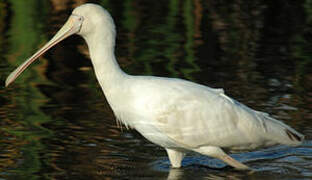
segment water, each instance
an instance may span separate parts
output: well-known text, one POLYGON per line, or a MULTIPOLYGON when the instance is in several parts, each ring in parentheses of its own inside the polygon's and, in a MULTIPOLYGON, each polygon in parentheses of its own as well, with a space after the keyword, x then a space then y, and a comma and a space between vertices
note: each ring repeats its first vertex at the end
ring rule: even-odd
POLYGON ((67 39, 51 50, 39 61, 31 66, 11 87, 0 89, 0 178, 7 179, 193 179, 281 179, 312 179, 312 146, 311 142, 312 128, 312 87, 310 82, 312 77, 311 43, 312 17, 312 3, 308 0, 300 2, 275 1, 271 2, 256 1, 248 2, 236 2, 188 0, 152 1, 137 0, 111 1, 58 0, 45 1, 35 0, 21 1, 9 0, 0 2, 0 81, 3 85, 6 77, 11 71, 51 38, 66 20, 73 7, 82 2, 96 2, 107 8, 114 18, 118 29, 117 47, 116 52, 121 67, 130 74, 152 75, 185 78, 212 87, 223 87, 228 95, 255 109, 267 112, 305 134, 307 139, 303 145, 298 147, 279 146, 247 153, 234 154, 233 157, 252 167, 254 171, 236 171, 217 160, 191 152, 184 160, 182 169, 171 169, 165 151, 161 148, 147 141, 136 131, 118 127, 111 111, 96 81, 88 55, 87 47, 81 38, 75 36, 67 39))

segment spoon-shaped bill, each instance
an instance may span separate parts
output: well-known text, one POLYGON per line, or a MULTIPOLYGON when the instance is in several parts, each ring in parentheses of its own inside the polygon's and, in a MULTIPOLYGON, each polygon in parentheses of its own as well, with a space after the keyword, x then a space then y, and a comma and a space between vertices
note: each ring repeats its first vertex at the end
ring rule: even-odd
POLYGON ((80 30, 82 23, 83 19, 82 16, 75 15, 71 15, 67 22, 64 25, 56 34, 52 39, 39 50, 22 64, 12 72, 10 74, 7 78, 5 82, 6 87, 14 81, 26 68, 40 56, 48 50, 59 42, 71 35, 76 33, 80 30))

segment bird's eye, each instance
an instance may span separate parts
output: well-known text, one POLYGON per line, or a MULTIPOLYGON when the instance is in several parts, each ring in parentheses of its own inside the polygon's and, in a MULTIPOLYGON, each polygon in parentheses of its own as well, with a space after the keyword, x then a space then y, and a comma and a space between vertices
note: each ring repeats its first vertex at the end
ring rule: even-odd
POLYGON ((78 15, 74 14, 71 15, 73 16, 77 16, 79 21, 83 21, 84 17, 83 19, 83 16, 78 15))

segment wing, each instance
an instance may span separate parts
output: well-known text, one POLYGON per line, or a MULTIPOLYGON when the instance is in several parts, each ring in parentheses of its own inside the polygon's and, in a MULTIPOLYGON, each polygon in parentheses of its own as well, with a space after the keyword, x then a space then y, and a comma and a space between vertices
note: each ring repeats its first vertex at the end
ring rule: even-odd
POLYGON ((222 89, 214 89, 187 81, 176 79, 160 78, 157 83, 150 83, 154 85, 143 86, 142 98, 138 107, 144 108, 144 112, 148 112, 149 116, 141 114, 141 116, 149 120, 144 123, 149 123, 159 131, 167 136, 180 146, 185 147, 194 148, 202 146, 215 146, 227 148, 231 150, 245 150, 282 143, 286 144, 290 142, 297 143, 301 140, 301 135, 286 125, 270 117, 266 114, 253 110, 229 97, 225 95, 222 89), (287 134, 286 130, 290 131, 294 140, 290 141, 289 135, 287 134))

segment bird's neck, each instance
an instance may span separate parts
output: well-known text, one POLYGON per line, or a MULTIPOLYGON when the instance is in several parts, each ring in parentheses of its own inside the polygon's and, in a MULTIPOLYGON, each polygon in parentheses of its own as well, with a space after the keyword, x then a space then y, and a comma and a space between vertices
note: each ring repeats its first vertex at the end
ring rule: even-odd
POLYGON ((126 78, 127 74, 122 71, 117 62, 115 56, 114 52, 115 44, 115 37, 114 35, 110 36, 106 36, 100 33, 99 33, 85 39, 88 45, 90 56, 94 69, 97 78, 105 94, 107 94, 122 82, 126 78))

